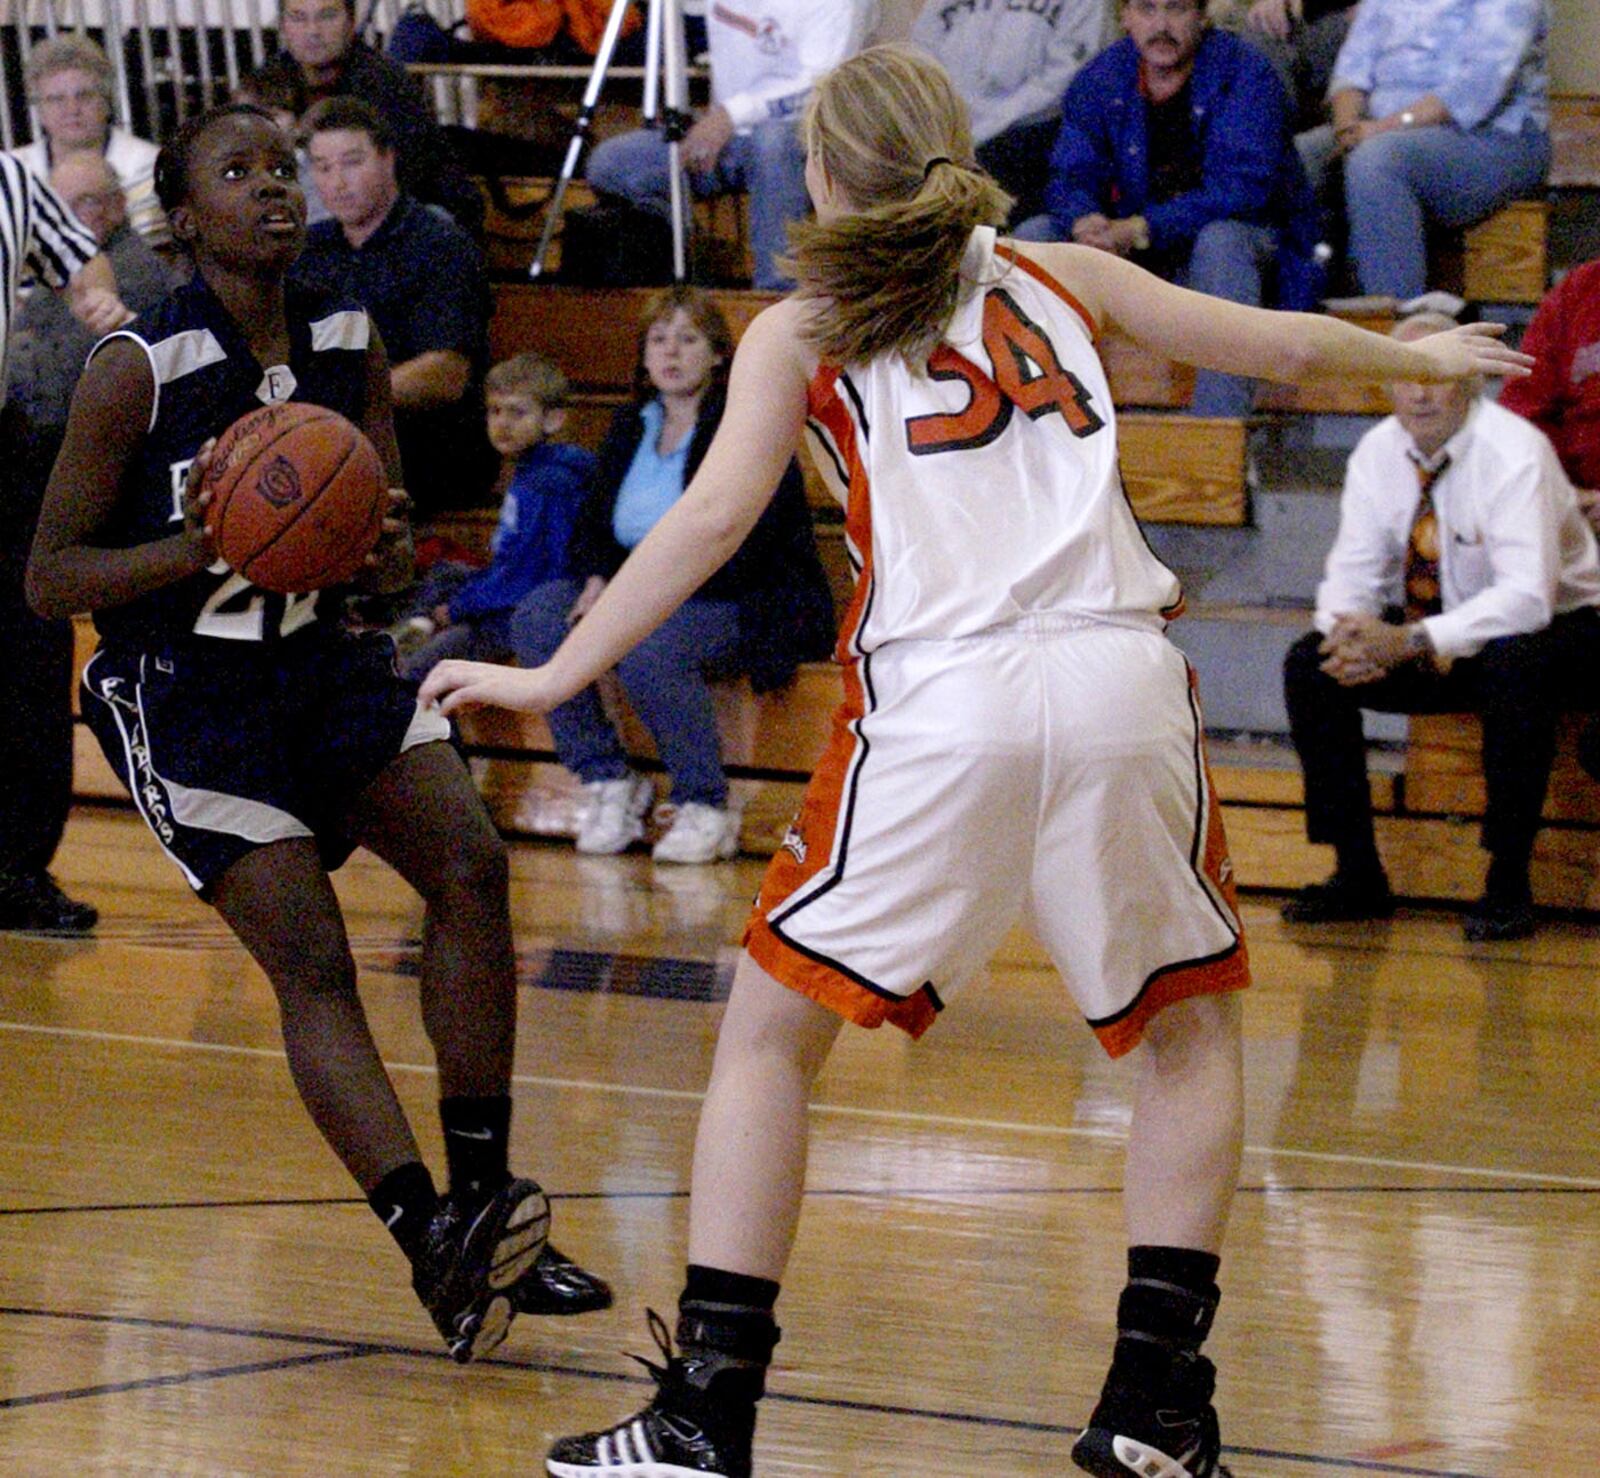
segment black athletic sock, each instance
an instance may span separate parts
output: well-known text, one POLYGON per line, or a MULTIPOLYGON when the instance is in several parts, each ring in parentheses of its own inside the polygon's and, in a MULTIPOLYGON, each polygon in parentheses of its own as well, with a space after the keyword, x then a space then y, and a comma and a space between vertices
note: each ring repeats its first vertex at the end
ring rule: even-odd
POLYGON ((1129 1279, 1118 1305, 1118 1337, 1107 1385, 1163 1385, 1176 1365, 1197 1355, 1211 1327, 1219 1293, 1215 1280, 1221 1261, 1216 1255, 1189 1248, 1141 1245, 1129 1248, 1129 1279))
POLYGON ((1359 889, 1374 892, 1386 891, 1388 886, 1385 872, 1379 855, 1374 846, 1341 846, 1336 849, 1335 873, 1341 882, 1359 889))
POLYGON ((781 1332, 772 1315, 780 1288, 779 1283, 691 1263, 680 1300, 676 1337, 683 1366, 684 1385, 695 1407, 693 1414, 718 1438, 747 1452, 753 1438, 756 1404, 764 1393, 766 1373, 781 1332))
POLYGON ((402 1164, 387 1174, 367 1196, 373 1211, 385 1225, 410 1261, 414 1262, 438 1205, 438 1197, 430 1172, 419 1160, 402 1164))
POLYGON ((440 1114, 447 1160, 449 1192, 454 1198, 470 1203, 484 1202, 510 1180, 508 1161, 512 1101, 509 1095, 479 1097, 459 1096, 440 1099, 440 1114))
POLYGON ((1531 903, 1531 887, 1529 877, 1529 855, 1497 853, 1492 855, 1486 878, 1485 897, 1508 906, 1531 903))

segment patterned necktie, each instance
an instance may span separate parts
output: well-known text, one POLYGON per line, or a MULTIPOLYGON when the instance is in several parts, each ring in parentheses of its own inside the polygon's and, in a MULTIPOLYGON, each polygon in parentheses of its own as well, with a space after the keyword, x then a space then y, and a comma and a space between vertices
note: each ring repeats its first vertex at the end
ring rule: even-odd
POLYGON ((1431 494, 1435 484, 1451 463, 1447 454, 1432 469, 1413 459, 1419 485, 1419 499, 1408 542, 1405 567, 1405 618, 1408 623, 1439 614, 1442 608, 1439 572, 1440 549, 1438 520, 1431 494))

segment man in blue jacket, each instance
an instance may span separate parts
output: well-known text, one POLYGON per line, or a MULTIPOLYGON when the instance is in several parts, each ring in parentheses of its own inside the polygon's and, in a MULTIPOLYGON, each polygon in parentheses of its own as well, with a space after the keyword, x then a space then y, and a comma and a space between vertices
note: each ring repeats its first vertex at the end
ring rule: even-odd
MULTIPOLYGON (((1126 256, 1195 290, 1239 302, 1301 309, 1313 306, 1321 292, 1316 205, 1292 142, 1290 100, 1267 58, 1234 35, 1208 29, 1202 0, 1124 0, 1123 20, 1127 33, 1080 72, 1064 94, 1062 126, 1052 154, 1046 214, 1024 223, 1015 234, 1026 239, 1075 241, 1126 256)), ((1209 371, 1198 375, 1191 410, 1199 415, 1244 416, 1252 409, 1251 382, 1209 371)))

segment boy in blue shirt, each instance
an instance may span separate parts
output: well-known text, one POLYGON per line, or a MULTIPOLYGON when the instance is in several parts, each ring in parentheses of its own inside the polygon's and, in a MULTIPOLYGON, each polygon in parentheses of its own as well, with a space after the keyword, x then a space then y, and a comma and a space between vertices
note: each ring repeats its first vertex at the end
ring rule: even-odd
POLYGON ((512 657, 509 627, 512 612, 529 591, 562 575, 569 537, 595 465, 592 452, 554 439, 564 426, 568 386, 562 371, 542 355, 527 351, 493 366, 485 380, 488 437, 495 450, 511 463, 510 481, 491 546, 491 564, 479 571, 453 561, 434 567, 417 588, 412 607, 419 613, 395 629, 402 675, 419 682, 437 662, 451 656, 501 662, 512 657))

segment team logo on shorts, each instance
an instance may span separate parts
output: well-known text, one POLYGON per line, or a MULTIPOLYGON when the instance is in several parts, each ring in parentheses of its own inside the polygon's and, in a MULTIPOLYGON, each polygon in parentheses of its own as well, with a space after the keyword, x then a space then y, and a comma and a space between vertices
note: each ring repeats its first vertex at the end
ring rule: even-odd
POLYGON ((259 477, 256 490, 261 497, 275 508, 283 508, 300 500, 302 496, 302 486, 298 471, 292 462, 282 455, 272 458, 259 477))
POLYGON ((807 855, 807 846, 803 837, 795 825, 791 824, 787 829, 781 843, 782 849, 788 851, 798 863, 804 865, 807 855))

